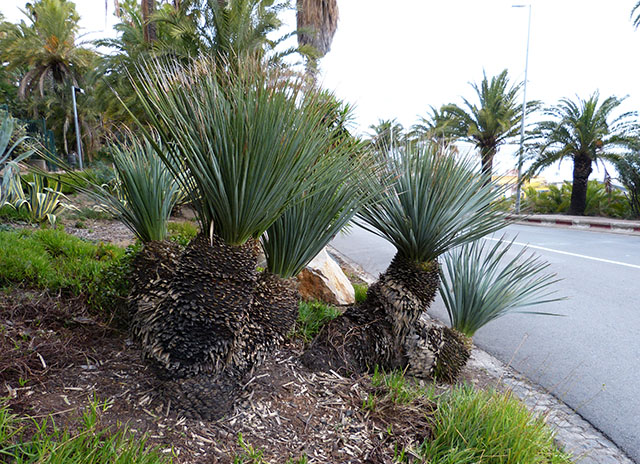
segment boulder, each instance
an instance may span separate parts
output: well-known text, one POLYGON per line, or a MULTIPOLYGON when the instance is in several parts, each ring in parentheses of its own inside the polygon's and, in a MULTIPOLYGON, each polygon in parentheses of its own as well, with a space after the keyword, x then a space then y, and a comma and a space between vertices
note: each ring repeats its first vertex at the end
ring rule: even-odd
POLYGON ((349 305, 355 303, 355 296, 353 286, 340 267, 329 255, 324 248, 307 266, 298 276, 299 290, 302 299, 307 300, 311 300, 316 299, 330 304, 339 305, 349 305))

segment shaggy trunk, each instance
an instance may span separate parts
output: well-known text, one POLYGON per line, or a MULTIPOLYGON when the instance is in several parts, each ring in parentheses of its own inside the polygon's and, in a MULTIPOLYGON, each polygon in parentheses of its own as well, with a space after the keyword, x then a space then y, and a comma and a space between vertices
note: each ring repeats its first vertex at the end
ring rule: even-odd
POLYGON ((246 371, 259 364, 263 361, 266 355, 283 342, 297 320, 299 308, 299 295, 293 279, 285 280, 266 271, 258 274, 257 285, 253 301, 248 313, 247 322, 243 328, 239 338, 237 349, 233 357, 233 365, 242 371, 246 371))
POLYGON ((252 303, 256 285, 257 241, 252 241, 240 246, 229 246, 216 236, 211 239, 201 232, 189 245, 180 259, 172 280, 165 287, 157 288, 161 295, 158 304, 148 305, 139 304, 139 314, 137 324, 144 354, 162 374, 170 378, 191 376, 196 374, 221 372, 228 364, 252 303))
POLYGON ((171 242, 152 242, 146 245, 135 259, 133 265, 133 289, 129 299, 133 323, 133 334, 140 340, 144 356, 150 361, 156 373, 162 381, 160 388, 164 396, 184 413, 193 418, 218 419, 231 410, 235 397, 240 393, 243 376, 264 359, 267 354, 283 341, 294 325, 298 314, 298 292, 292 280, 284 280, 268 272, 256 273, 257 242, 253 241, 241 246, 228 246, 215 236, 210 240, 205 234, 199 234, 181 255, 178 246, 171 242))
POLYGON ((139 307, 143 309, 156 306, 164 294, 162 290, 167 287, 177 268, 181 251, 180 246, 172 241, 165 240, 146 243, 140 252, 136 254, 131 264, 131 270, 130 277, 132 285, 128 300, 129 318, 132 322, 131 327, 134 337, 140 337, 140 324, 144 323, 145 315, 139 312, 139 307))
POLYGON ((455 377, 468 358, 468 346, 452 330, 421 318, 434 299, 439 283, 438 263, 434 261, 427 263, 415 263, 396 255, 389 267, 369 289, 366 300, 361 304, 352 307, 325 327, 302 358, 303 362, 313 369, 331 369, 345 373, 370 371, 377 365, 385 369, 403 369, 408 367, 412 374, 421 377, 455 377))
POLYGON ((574 157, 573 181, 572 188, 571 201, 568 213, 571 215, 584 215, 586 203, 588 179, 592 171, 592 160, 586 155, 581 155, 574 157))

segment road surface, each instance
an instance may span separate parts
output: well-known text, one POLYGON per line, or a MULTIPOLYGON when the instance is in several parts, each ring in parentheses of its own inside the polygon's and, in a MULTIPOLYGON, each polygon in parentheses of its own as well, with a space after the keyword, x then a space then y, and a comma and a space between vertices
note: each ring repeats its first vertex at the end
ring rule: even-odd
MULTIPOLYGON (((553 393, 609 437, 633 459, 640 464, 640 236, 620 235, 608 233, 524 225, 512 225, 492 237, 504 234, 522 244, 529 244, 531 249, 551 263, 550 270, 564 280, 556 288, 569 299, 533 308, 564 315, 559 317, 512 314, 490 323, 478 331, 474 338, 476 344, 553 393)), ((348 235, 341 234, 332 241, 332 246, 376 276, 385 270, 396 249, 384 240, 355 226, 348 235)), ((438 297, 430 312, 443 321, 449 322, 442 302, 438 297)), ((520 250, 520 245, 515 245, 512 254, 520 250)))

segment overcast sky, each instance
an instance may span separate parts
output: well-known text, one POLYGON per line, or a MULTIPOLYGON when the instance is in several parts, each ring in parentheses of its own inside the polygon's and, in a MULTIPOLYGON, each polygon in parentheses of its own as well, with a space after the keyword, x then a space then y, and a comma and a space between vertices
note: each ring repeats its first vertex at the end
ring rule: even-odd
MULTIPOLYGON (((523 80, 524 72, 528 8, 512 8, 513 0, 449 0, 439 1, 417 0, 339 0, 340 20, 331 50, 321 63, 322 82, 339 96, 355 105, 359 131, 364 134, 379 119, 395 118, 406 127, 411 126, 429 107, 474 97, 469 82, 481 81, 483 70, 491 77, 506 68, 514 80, 523 80)), ((636 0, 532 0, 531 32, 527 96, 553 105, 561 97, 587 97, 597 89, 605 97, 629 95, 622 108, 627 111, 640 109, 640 31, 634 31, 629 14, 636 0)), ((84 39, 112 34, 113 16, 113 0, 108 0, 108 12, 105 16, 105 0, 75 0, 82 19, 83 32, 93 32, 84 39)), ((19 8, 24 5, 24 0, 2 0, 0 10, 10 21, 20 18, 19 8)), ((498 158, 498 170, 512 168, 514 147, 505 147, 498 158)), ((570 162, 565 162, 560 170, 552 168, 544 172, 552 180, 570 177, 570 162)), ((597 173, 591 178, 601 178, 603 173, 597 173)))

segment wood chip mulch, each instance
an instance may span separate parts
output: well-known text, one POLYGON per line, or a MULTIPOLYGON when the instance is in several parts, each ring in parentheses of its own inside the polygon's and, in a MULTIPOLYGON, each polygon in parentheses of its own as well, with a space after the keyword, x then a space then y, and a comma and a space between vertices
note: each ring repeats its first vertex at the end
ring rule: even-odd
POLYGON ((371 384, 370 377, 349 378, 333 373, 310 372, 297 361, 304 347, 293 341, 284 346, 247 378, 241 396, 235 403, 233 413, 218 421, 206 422, 187 419, 159 397, 157 381, 141 359, 140 352, 127 335, 112 328, 85 310, 81 300, 59 295, 15 290, 0 294, 0 396, 8 396, 11 409, 18 414, 41 418, 53 415, 58 425, 72 426, 92 399, 97 399, 106 405, 100 417, 101 427, 120 427, 124 424, 135 434, 147 434, 151 445, 157 446, 176 463, 231 463, 236 455, 247 455, 249 447, 263 452, 264 463, 292 462, 305 456, 312 463, 391 463, 398 449, 419 443, 430 434, 429 417, 434 405, 423 399, 407 405, 395 404, 371 384), (378 399, 373 412, 362 406, 363 402, 374 393, 378 399), (245 449, 239 443, 239 433, 245 444, 245 449))

